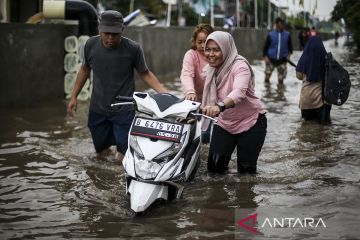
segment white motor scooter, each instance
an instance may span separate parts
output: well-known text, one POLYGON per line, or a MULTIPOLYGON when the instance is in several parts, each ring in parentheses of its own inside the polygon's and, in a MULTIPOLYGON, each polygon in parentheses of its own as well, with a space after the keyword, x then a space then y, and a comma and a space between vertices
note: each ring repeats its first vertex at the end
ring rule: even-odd
POLYGON ((132 97, 117 97, 117 100, 122 102, 112 104, 112 106, 130 104, 134 104, 136 109, 136 113, 129 133, 128 148, 123 161, 126 179, 126 191, 130 198, 131 209, 136 213, 143 212, 152 204, 158 200, 171 200, 175 198, 180 198, 184 188, 183 184, 194 176, 199 164, 199 157, 201 145, 201 117, 211 118, 214 122, 216 120, 200 113, 200 103, 182 99, 168 93, 154 94, 139 92, 135 92, 132 97))

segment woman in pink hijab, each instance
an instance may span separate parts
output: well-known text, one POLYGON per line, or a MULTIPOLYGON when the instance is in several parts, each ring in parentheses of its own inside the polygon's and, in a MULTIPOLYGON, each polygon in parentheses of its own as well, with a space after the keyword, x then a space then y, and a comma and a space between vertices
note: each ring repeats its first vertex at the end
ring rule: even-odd
MULTIPOLYGON (((239 173, 256 173, 257 160, 266 136, 267 121, 264 108, 259 98, 255 96, 254 85, 254 74, 249 64, 246 59, 238 54, 233 38, 229 33, 221 31, 215 31, 208 36, 205 45, 205 55, 209 64, 203 69, 206 73, 206 77, 202 99, 203 113, 209 116, 214 117, 218 116, 218 122, 213 128, 208 159, 208 169, 210 172, 223 173, 228 169, 228 165, 235 147, 237 148, 237 168, 239 173)), ((203 127, 205 130, 208 126, 209 122, 205 121, 203 127)))

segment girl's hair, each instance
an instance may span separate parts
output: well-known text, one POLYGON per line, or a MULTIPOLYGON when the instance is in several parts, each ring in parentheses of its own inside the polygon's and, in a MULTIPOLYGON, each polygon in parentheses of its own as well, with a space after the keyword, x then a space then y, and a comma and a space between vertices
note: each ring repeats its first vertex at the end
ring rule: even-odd
POLYGON ((197 35, 201 32, 203 32, 207 34, 208 35, 214 31, 213 27, 211 25, 202 23, 200 24, 199 24, 194 28, 191 39, 190 38, 191 44, 191 49, 196 49, 196 41, 197 35))

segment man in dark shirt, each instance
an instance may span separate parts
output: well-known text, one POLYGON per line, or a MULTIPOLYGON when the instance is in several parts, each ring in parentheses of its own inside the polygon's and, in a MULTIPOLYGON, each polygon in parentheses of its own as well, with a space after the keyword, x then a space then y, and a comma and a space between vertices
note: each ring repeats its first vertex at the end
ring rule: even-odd
POLYGON ((264 46, 263 51, 263 55, 266 66, 265 73, 265 82, 269 82, 272 73, 275 68, 277 68, 278 74, 278 83, 283 85, 283 81, 286 77, 287 73, 287 59, 289 59, 293 51, 290 33, 284 30, 284 20, 280 18, 276 18, 275 23, 276 28, 268 33, 264 46))
POLYGON ((141 79, 145 80, 152 88, 158 92, 165 92, 166 90, 161 84, 156 77, 148 68, 145 61, 143 51, 138 43, 122 36, 122 32, 124 28, 122 14, 116 11, 109 10, 102 13, 99 20, 99 31, 100 35, 92 37, 85 43, 83 60, 67 108, 68 115, 73 116, 73 112, 77 106, 77 97, 89 76, 92 69, 93 73, 93 88, 90 103, 88 121, 88 126, 90 130, 96 152, 101 153, 108 149, 111 145, 116 145, 118 153, 118 159, 122 160, 127 149, 128 133, 135 113, 133 107, 128 105, 112 109, 111 104, 115 101, 115 97, 119 95, 124 96, 132 96, 135 90, 134 69, 136 69, 141 79))

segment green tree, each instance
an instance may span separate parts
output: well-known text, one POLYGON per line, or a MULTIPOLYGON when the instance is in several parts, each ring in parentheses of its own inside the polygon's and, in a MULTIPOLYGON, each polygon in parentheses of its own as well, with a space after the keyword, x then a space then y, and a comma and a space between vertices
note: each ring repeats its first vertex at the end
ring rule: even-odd
POLYGON ((290 28, 295 29, 301 29, 305 27, 304 18, 294 17, 296 16, 291 16, 287 18, 287 21, 290 27, 290 28))
MULTIPOLYGON (((188 3, 184 3, 183 6, 183 16, 186 20, 186 26, 196 26, 198 23, 199 16, 198 15, 190 6, 188 3)), ((172 14, 171 25, 172 26, 177 26, 177 24, 178 12, 172 14)))
POLYGON ((343 18, 345 22, 346 26, 346 28, 352 32, 353 34, 354 41, 357 47, 357 49, 360 53, 360 17, 359 11, 360 13, 360 1, 356 0, 339 0, 335 6, 333 11, 332 14, 332 20, 334 21, 338 21, 342 19, 343 18))
MULTIPOLYGON (((133 5, 133 10, 140 9, 144 12, 153 14, 159 18, 163 17, 164 12, 166 12, 166 6, 163 2, 162 0, 154 0, 150 1, 146 0, 135 0, 134 2, 133 0, 134 7, 133 5)), ((111 9, 120 11, 124 16, 128 15, 130 10, 130 5, 131 1, 129 0, 100 0, 98 1, 102 2, 106 9, 111 9)))

